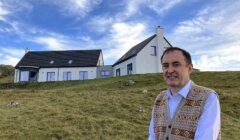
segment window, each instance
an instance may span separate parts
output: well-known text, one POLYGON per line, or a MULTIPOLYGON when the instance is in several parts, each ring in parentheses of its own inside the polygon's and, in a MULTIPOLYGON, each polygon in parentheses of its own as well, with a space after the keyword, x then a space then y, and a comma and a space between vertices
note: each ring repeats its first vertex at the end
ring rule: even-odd
POLYGON ((37 71, 30 71, 29 76, 30 76, 29 79, 30 82, 37 82, 37 71))
POLYGON ((151 55, 154 56, 158 55, 157 54, 156 46, 151 46, 152 50, 151 48, 152 52, 151 55))
POLYGON ((47 72, 47 81, 55 81, 55 72, 47 72))
POLYGON ((20 76, 20 80, 21 82, 25 82, 29 81, 29 71, 21 71, 20 76))
POLYGON ((80 71, 79 74, 79 79, 82 80, 87 80, 88 78, 88 72, 86 71, 80 71))
POLYGON ((71 72, 63 72, 63 80, 71 80, 71 72))
POLYGON ((131 63, 127 65, 127 73, 128 75, 132 74, 132 63, 131 63))
POLYGON ((119 68, 117 69, 116 70, 116 76, 121 76, 120 68, 119 68))
POLYGON ((72 64, 73 61, 71 60, 70 59, 68 63, 71 64, 72 64))
POLYGON ((33 71, 31 71, 30 74, 30 78, 32 78, 36 77, 37 72, 33 71))
POLYGON ((101 73, 101 76, 109 76, 109 71, 101 71, 100 75, 101 73))
POLYGON ((51 59, 50 64, 53 64, 55 62, 52 60, 51 59))

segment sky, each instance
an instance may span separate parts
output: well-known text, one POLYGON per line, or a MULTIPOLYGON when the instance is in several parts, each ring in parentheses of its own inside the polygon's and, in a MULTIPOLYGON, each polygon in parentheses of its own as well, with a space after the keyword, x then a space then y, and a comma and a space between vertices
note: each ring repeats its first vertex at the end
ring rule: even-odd
POLYGON ((240 0, 0 0, 0 64, 5 64, 15 66, 23 56, 27 47, 30 51, 75 50, 79 50, 102 49, 105 65, 110 65, 115 62, 132 47, 140 42, 156 33, 157 26, 161 26, 164 30, 164 35, 173 46, 185 49, 191 53, 194 66, 202 71, 240 71, 240 0))

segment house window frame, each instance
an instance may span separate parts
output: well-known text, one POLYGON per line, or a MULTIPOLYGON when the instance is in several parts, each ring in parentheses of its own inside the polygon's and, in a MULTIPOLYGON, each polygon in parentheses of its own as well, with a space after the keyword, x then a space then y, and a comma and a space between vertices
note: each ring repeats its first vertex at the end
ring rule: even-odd
POLYGON ((111 73, 107 70, 103 70, 101 71, 100 72, 100 76, 109 76, 110 74, 111 73))
POLYGON ((71 76, 72 74, 71 74, 71 71, 65 71, 65 72, 63 72, 63 79, 64 81, 72 80, 71 76), (65 75, 65 74, 67 74, 65 75), (67 76, 65 77, 65 76, 67 76), (66 78, 66 79, 65 79, 66 78))
POLYGON ((47 76, 46 81, 50 81, 48 82, 55 81, 56 80, 55 73, 56 72, 47 72, 47 76), (52 76, 52 74, 53 74, 53 75, 52 76))
POLYGON ((88 80, 88 71, 79 71, 79 80, 88 80), (83 73, 83 77, 81 77, 81 73, 83 73))
POLYGON ((119 68, 117 69, 116 70, 116 76, 121 76, 121 69, 119 68))
POLYGON ((130 75, 132 74, 133 70, 132 63, 128 63, 130 64, 127 64, 127 74, 130 75))
POLYGON ((151 48, 151 56, 157 56, 157 50, 156 46, 151 46, 152 50, 151 48))
MULTIPOLYGON (((21 82, 29 82, 30 76, 30 74, 29 76, 30 72, 26 70, 22 70, 24 71, 20 71, 20 75, 19 80, 21 82), (28 74, 27 73, 27 78, 26 79, 28 80, 22 80, 22 76, 24 72, 25 73, 26 71, 28 74)), ((25 78, 24 77, 24 79, 25 79, 25 78)))

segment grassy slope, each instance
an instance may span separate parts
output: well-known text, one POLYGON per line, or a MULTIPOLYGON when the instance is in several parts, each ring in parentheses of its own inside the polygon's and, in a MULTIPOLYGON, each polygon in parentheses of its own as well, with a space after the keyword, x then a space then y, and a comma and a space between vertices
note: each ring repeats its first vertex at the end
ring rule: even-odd
MULTIPOLYGON (((156 96, 160 90, 167 89, 160 74, 149 74, 147 75, 136 75, 125 77, 104 79, 84 81, 58 82, 52 83, 43 83, 23 84, 13 85, 19 88, 0 89, 0 139, 105 139, 146 139, 148 134, 148 126, 151 115, 152 105, 156 96), (18 107, 7 107, 6 104, 11 101, 19 102, 18 107), (125 82, 129 80, 130 78, 137 82, 133 85, 125 86, 125 82), (144 109, 144 112, 139 112, 140 107, 144 109), (146 93, 141 92, 145 89, 149 91, 146 93)), ((215 89, 219 93, 222 111, 222 139, 240 139, 240 98, 239 94, 240 88, 239 82, 240 76, 240 72, 228 72, 214 73, 209 72, 205 73, 193 73, 192 78, 195 83, 215 89)))
POLYGON ((3 77, 0 78, 0 84, 5 83, 9 83, 13 82, 13 76, 11 75, 3 77))
POLYGON ((0 84, 3 83, 8 83, 13 82, 13 79, 14 67, 10 65, 4 65, 0 64, 0 84))

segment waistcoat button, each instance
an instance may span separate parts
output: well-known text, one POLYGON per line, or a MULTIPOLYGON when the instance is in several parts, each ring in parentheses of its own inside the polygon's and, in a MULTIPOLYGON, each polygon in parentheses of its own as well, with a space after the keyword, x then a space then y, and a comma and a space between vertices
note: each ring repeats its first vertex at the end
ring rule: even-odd
POLYGON ((166 137, 166 140, 168 140, 168 137, 166 137))
POLYGON ((168 128, 171 129, 171 125, 169 125, 168 128))

